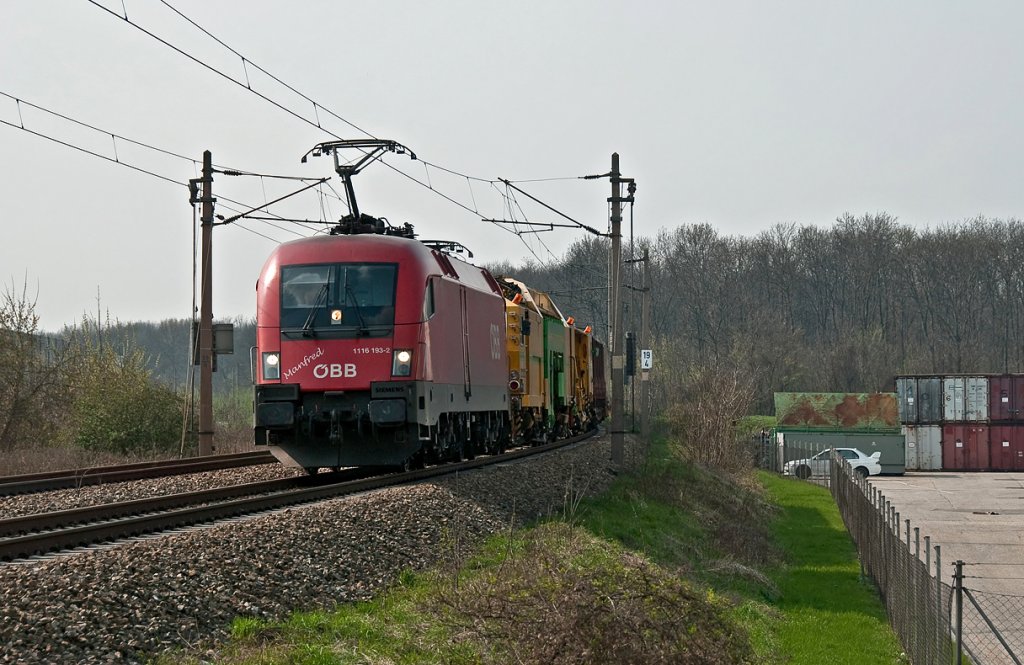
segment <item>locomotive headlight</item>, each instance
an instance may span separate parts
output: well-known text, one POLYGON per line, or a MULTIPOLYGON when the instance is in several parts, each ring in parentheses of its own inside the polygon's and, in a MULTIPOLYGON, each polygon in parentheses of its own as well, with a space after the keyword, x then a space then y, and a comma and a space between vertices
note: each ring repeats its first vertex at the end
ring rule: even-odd
POLYGON ((263 376, 264 380, 280 380, 280 354, 277 352, 266 352, 262 354, 263 362, 263 376))
POLYGON ((396 349, 393 354, 393 361, 392 376, 411 376, 412 351, 407 349, 396 349))

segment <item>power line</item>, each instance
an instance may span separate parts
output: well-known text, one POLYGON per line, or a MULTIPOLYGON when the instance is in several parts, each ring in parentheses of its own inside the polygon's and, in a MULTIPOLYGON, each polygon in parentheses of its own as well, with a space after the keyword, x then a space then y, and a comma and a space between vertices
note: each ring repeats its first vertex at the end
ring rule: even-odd
POLYGON ((0 123, 75 150, 131 169, 145 174, 180 186, 187 187, 186 183, 156 173, 121 160, 104 155, 88 149, 18 125, 5 120, 0 120, 0 123))
MULTIPOLYGON (((319 104, 314 100, 247 58, 170 4, 165 0, 160 0, 163 4, 180 17, 241 59, 244 68, 245 64, 249 64, 273 80, 312 104, 315 112, 318 107, 356 130, 372 138, 376 138, 372 134, 323 106, 319 104)), ((252 90, 251 85, 246 85, 247 89, 252 90)), ((322 128, 318 122, 316 126, 322 128)), ((123 20, 128 20, 126 15, 123 20)))
POLYGON ((521 193, 537 203, 566 219, 581 228, 595 235, 602 236, 607 235, 601 233, 595 229, 576 220, 562 212, 547 204, 521 189, 517 187, 510 181, 506 179, 500 179, 508 187, 521 193))
MULTIPOLYGON (((324 131, 338 139, 342 137, 322 126, 317 109, 322 109, 331 116, 372 138, 378 137, 331 110, 247 58, 235 49, 174 7, 166 0, 160 1, 187 22, 240 59, 247 78, 245 88, 259 97, 308 124, 324 131), (317 120, 313 121, 258 92, 252 88, 248 78, 247 64, 251 65, 264 74, 311 104, 317 120)), ((472 189, 472 181, 483 182, 495 186, 496 180, 476 177, 419 158, 423 164, 427 183, 385 161, 380 162, 385 166, 472 214, 483 218, 472 189), (466 179, 473 204, 472 208, 434 187, 430 179, 430 167, 466 179)), ((241 87, 241 82, 194 57, 131 21, 127 18, 127 14, 123 17, 97 4, 109 13, 124 20, 146 34, 241 87)), ((535 197, 519 190, 534 201, 593 233, 600 235, 597 231, 571 218, 535 197)), ((522 180, 517 182, 540 182, 587 179, 588 175, 569 177, 543 178, 522 180)), ((535 258, 545 264, 524 239, 523 234, 531 231, 516 230, 515 233, 535 258)), ((538 241, 552 258, 556 258, 544 241, 538 237, 538 241)), ((520 205, 516 201, 515 206, 526 216, 520 205)), ((512 181, 504 180, 507 188, 512 181)), ((92 4, 97 5, 96 0, 89 0, 92 4)))
POLYGON ((197 164, 197 160, 178 153, 167 150, 105 130, 55 111, 27 101, 1 90, 0 95, 14 101, 19 107, 19 116, 22 124, 20 128, 24 129, 24 120, 21 116, 20 106, 24 105, 50 115, 108 136, 114 140, 118 139, 150 150, 197 164))
MULTIPOLYGON (((161 0, 162 4, 195 28, 240 59, 247 79, 244 83, 194 56, 129 19, 126 10, 123 16, 105 7, 94 0, 88 0, 91 4, 120 19, 159 42, 223 78, 245 89, 290 115, 339 139, 339 135, 323 126, 319 119, 320 110, 371 138, 378 137, 320 103, 249 59, 165 0, 161 0), (248 79, 248 69, 249 65, 312 105, 315 121, 254 89, 248 79)), ((418 159, 424 166, 427 182, 421 180, 391 164, 382 160, 383 165, 406 178, 478 217, 483 217, 471 188, 472 208, 436 188, 430 180, 429 167, 471 181, 495 184, 495 180, 470 175, 423 159, 418 159)), ((518 182, 535 182, 578 179, 585 179, 585 176, 523 180, 518 182)))
MULTIPOLYGON (((175 152, 104 130, 66 115, 24 100, 5 92, 0 91, 0 95, 13 100, 19 105, 19 117, 21 124, 17 124, 1 119, 0 124, 8 126, 68 148, 138 172, 175 185, 188 188, 187 183, 128 162, 116 156, 112 157, 24 126, 24 118, 20 112, 20 104, 24 105, 99 133, 119 139, 159 153, 175 157, 197 165, 198 161, 175 152)), ((243 207, 251 207, 246 204, 227 197, 220 196, 219 201, 221 206, 238 214, 241 210, 224 203, 223 201, 243 207)), ((244 230, 274 242, 279 242, 272 238, 247 227, 238 225, 244 230)), ((289 233, 296 234, 294 230, 272 224, 268 221, 260 220, 264 223, 289 233)), ((238 171, 237 175, 258 175, 238 171)), ((307 181, 313 179, 307 178, 294 178, 307 181)), ((236 174, 229 170, 224 173, 236 174)), ((287 176, 281 178, 294 179, 287 176)), ((274 216, 283 219, 279 215, 274 216)))
MULTIPOLYGON (((338 139, 343 138, 322 125, 318 120, 314 121, 276 101, 251 87, 249 83, 244 83, 173 44, 128 18, 117 13, 100 4, 95 0, 86 0, 90 3, 110 15, 123 21, 176 52, 210 71, 259 97, 268 103, 301 121, 328 133, 338 139)), ((372 138, 376 137, 316 101, 293 88, 243 56, 219 39, 177 10, 173 10, 178 14, 247 63, 251 65, 313 104, 315 109, 319 108, 341 121, 372 138)), ((386 162, 380 162, 394 171, 475 215, 480 216, 479 210, 474 209, 438 190, 430 185, 386 162)), ((492 182, 464 174, 420 160, 425 164, 463 177, 475 179, 485 182, 492 182)), ((168 2, 162 2, 169 7, 168 2)))

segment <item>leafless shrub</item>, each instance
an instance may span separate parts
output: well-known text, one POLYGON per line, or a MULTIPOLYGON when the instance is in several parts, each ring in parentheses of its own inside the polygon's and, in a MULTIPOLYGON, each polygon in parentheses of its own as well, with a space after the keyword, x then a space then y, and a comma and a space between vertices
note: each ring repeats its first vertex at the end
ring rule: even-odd
POLYGON ((752 463, 746 441, 736 435, 736 421, 749 412, 753 399, 754 383, 749 373, 720 363, 705 363, 692 366, 681 374, 680 386, 675 399, 666 410, 666 417, 671 425, 673 446, 682 458, 701 466, 734 471, 749 469, 752 463))

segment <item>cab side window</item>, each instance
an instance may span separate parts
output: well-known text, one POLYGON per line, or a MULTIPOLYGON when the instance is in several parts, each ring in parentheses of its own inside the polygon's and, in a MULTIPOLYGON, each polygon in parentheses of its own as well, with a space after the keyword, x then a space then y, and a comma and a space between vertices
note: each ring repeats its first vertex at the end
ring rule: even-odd
POLYGON ((423 320, 425 321, 430 319, 433 315, 435 311, 434 292, 434 279, 428 279, 425 292, 423 310, 423 320))

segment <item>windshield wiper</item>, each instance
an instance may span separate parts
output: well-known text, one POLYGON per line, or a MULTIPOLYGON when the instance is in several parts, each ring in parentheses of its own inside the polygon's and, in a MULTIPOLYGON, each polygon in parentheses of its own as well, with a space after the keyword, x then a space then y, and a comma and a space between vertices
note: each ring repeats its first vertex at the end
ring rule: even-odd
POLYGON ((346 284, 345 289, 347 299, 350 297, 355 309, 358 318, 360 322, 359 334, 369 333, 369 331, 354 292, 350 286, 346 284))
POLYGON ((306 337, 316 337, 315 331, 312 327, 317 310, 322 306, 322 301, 326 302, 326 297, 328 293, 328 284, 324 283, 319 291, 315 300, 309 311, 306 319, 302 327, 302 334, 306 337))

